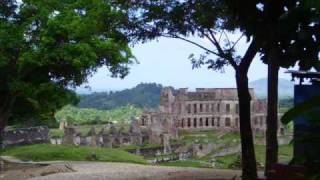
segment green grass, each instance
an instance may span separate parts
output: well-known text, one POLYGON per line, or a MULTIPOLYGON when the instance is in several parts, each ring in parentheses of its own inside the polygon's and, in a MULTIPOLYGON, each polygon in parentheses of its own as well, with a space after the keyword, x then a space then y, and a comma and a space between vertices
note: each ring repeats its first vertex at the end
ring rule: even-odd
POLYGON ((224 169, 228 169, 230 168, 230 164, 231 165, 237 161, 238 159, 238 155, 236 154, 229 154, 231 155, 227 155, 222 157, 217 157, 216 160, 216 167, 219 168, 224 169))
POLYGON ((231 132, 224 134, 220 139, 223 143, 234 144, 240 143, 240 134, 236 132, 231 132))
POLYGON ((135 155, 118 149, 114 149, 97 147, 93 148, 94 147, 84 147, 63 145, 36 144, 38 145, 32 145, 10 148, 2 150, 1 155, 13 156, 20 159, 24 160, 41 161, 57 161, 61 160, 68 161, 93 161, 114 162, 126 162, 131 163, 146 164, 147 162, 140 156, 135 155))
POLYGON ((161 148, 164 146, 160 144, 145 143, 141 145, 129 144, 131 145, 125 145, 119 148, 126 151, 140 149, 146 149, 161 148))
POLYGON ((207 130, 209 131, 193 131, 195 132, 180 131, 180 135, 183 142, 187 144, 193 144, 195 142, 202 143, 213 142, 217 141, 217 134, 216 132, 212 130, 207 130))
POLYGON ((184 160, 186 161, 182 161, 166 162, 160 163, 161 166, 170 166, 185 167, 189 167, 204 168, 208 168, 208 163, 202 161, 196 160, 184 160))
MULTIPOLYGON (((293 149, 292 145, 279 145, 279 153, 278 151, 279 162, 288 162, 292 159, 293 155, 293 149)), ((258 162, 265 163, 265 158, 266 146, 264 145, 255 145, 256 158, 258 162)))
MULTIPOLYGON (((279 147, 279 151, 278 155, 279 159, 279 162, 288 162, 292 159, 293 153, 293 149, 292 145, 280 145, 279 147)), ((217 167, 220 168, 227 169, 225 168, 230 168, 230 165, 235 163, 238 159, 238 155, 236 154, 232 154, 227 156, 219 157, 217 159, 217 167)), ((265 164, 265 145, 255 145, 256 158, 257 162, 264 164, 265 164)))
POLYGON ((205 131, 193 131, 195 132, 180 131, 180 135, 183 142, 187 144, 193 144, 194 142, 201 143, 220 143, 232 145, 236 144, 240 142, 240 137, 239 133, 235 133, 231 132, 223 134, 220 138, 219 136, 219 132, 212 130, 207 130, 205 131))

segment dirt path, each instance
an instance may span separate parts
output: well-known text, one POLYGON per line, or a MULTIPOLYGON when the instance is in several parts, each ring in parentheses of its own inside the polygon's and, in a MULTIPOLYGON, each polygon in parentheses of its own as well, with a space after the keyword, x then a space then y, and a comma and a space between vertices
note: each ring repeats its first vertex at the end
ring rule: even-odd
POLYGON ((158 180, 162 179, 169 180, 176 180, 180 179, 187 180, 221 180, 240 179, 241 172, 237 170, 223 170, 213 169, 193 168, 171 167, 155 166, 141 165, 121 163, 110 163, 88 162, 70 162, 68 166, 72 168, 76 172, 65 171, 61 168, 65 164, 56 164, 51 167, 59 167, 60 170, 56 170, 58 168, 50 168, 54 170, 52 174, 47 166, 44 170, 40 168, 34 168, 22 171, 9 172, 1 176, 3 176, 0 180, 5 180, 13 178, 17 180, 22 179, 43 180, 113 180, 148 180, 146 179, 158 180), (47 170, 44 172, 42 171, 47 170))
POLYGON ((41 177, 31 178, 34 180, 100 180, 104 179, 113 180, 131 180, 150 179, 155 180, 166 179, 170 180, 177 179, 190 180, 197 179, 202 180, 213 179, 218 180, 227 179, 231 179, 235 177, 239 177, 241 171, 227 170, 201 169, 202 168, 190 168, 172 167, 152 166, 131 164, 121 163, 89 163, 71 163, 71 167, 77 172, 54 174, 50 175, 41 177))

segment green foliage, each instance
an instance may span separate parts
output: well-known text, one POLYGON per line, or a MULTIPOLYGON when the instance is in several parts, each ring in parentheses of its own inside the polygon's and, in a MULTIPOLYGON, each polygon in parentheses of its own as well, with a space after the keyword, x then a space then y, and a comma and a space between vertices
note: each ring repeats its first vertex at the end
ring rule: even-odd
POLYGON ((92 108, 104 110, 108 110, 122 106, 125 106, 129 104, 133 105, 140 108, 151 108, 153 109, 158 107, 160 100, 160 93, 162 89, 162 85, 154 83, 142 83, 137 85, 137 86, 133 88, 120 91, 113 92, 109 92, 95 93, 87 95, 81 95, 80 100, 79 107, 84 108, 92 108))
POLYGON ((119 107, 115 109, 107 111, 94 109, 83 108, 79 108, 72 106, 66 106, 55 114, 55 118, 59 121, 63 119, 67 121, 70 124, 80 125, 91 124, 104 124, 110 122, 122 123, 126 123, 130 122, 131 118, 134 117, 138 117, 142 114, 142 110, 131 105, 126 105, 128 106, 119 107))
POLYGON ((320 40, 317 38, 313 38, 319 36, 318 32, 320 28, 319 19, 314 17, 319 17, 320 8, 314 4, 312 7, 308 6, 312 0, 308 2, 308 1, 295 0, 289 1, 251 1, 244 3, 240 0, 227 0, 226 3, 232 13, 232 17, 237 17, 236 20, 240 27, 247 36, 254 36, 257 40, 258 45, 261 58, 265 63, 269 63, 271 59, 276 59, 276 64, 286 68, 293 66, 298 62, 299 68, 305 70, 319 66, 319 61, 318 55, 320 48, 320 40))
POLYGON ((307 153, 301 154, 293 159, 292 163, 306 166, 309 170, 311 171, 307 173, 311 175, 319 176, 319 172, 317 170, 320 166, 320 160, 317 153, 320 148, 319 144, 320 140, 320 136, 318 128, 320 127, 319 113, 320 101, 320 96, 316 96, 303 102, 296 105, 284 114, 281 120, 284 124, 292 123, 293 120, 299 118, 304 118, 307 124, 303 125, 297 125, 297 128, 305 127, 304 133, 300 136, 296 136, 293 140, 294 143, 298 143, 308 147, 312 147, 311 152, 309 149, 307 153))
POLYGON ((129 41, 124 32, 126 16, 111 5, 108 1, 100 0, 72 0, 68 1, 54 0, 25 0, 18 3, 14 0, 7 0, 0 2, 0 99, 2 103, 0 107, 0 116, 2 121, 7 120, 12 114, 11 120, 24 121, 34 118, 39 119, 51 117, 56 109, 60 108, 66 104, 76 102, 75 94, 68 89, 82 84, 87 81, 87 77, 93 74, 99 67, 106 66, 114 77, 123 77, 128 74, 129 66, 134 58, 128 45, 129 41))
POLYGON ((64 135, 64 131, 59 129, 50 129, 49 134, 51 137, 57 137, 62 138, 64 135))
POLYGON ((320 96, 316 96, 318 97, 314 97, 311 99, 296 105, 288 111, 282 116, 281 121, 285 124, 287 124, 295 118, 299 117, 300 116, 304 116, 307 118, 315 119, 318 120, 319 114, 320 113, 314 112, 316 113, 312 112, 312 111, 320 107, 320 96))
POLYGON ((126 162, 131 163, 146 164, 146 161, 140 156, 134 155, 124 151, 116 149, 105 148, 95 147, 96 148, 90 147, 71 146, 65 145, 59 145, 41 144, 36 145, 30 145, 26 146, 16 147, 5 149, 1 152, 1 155, 12 156, 16 157, 23 160, 42 161, 60 161, 58 160, 67 161, 83 161, 94 160, 89 158, 93 156, 96 157, 95 161, 112 162, 126 162))

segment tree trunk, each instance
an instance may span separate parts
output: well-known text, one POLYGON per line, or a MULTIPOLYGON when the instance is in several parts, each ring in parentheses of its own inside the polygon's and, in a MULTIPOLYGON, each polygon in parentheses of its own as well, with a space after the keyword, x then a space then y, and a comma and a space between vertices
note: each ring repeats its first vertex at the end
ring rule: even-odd
POLYGON ((10 116, 10 113, 8 112, 0 112, 0 149, 3 148, 3 136, 4 130, 7 124, 8 120, 10 116))
POLYGON ((236 78, 238 94, 239 103, 240 131, 241 139, 242 161, 242 179, 248 179, 250 180, 257 179, 257 172, 255 152, 254 147, 252 131, 251 126, 251 96, 249 92, 248 80, 247 73, 240 72, 242 71, 237 69, 236 74, 236 78))
POLYGON ((3 133, 9 119, 11 115, 11 111, 13 106, 15 102, 16 97, 14 97, 10 96, 8 89, 6 89, 4 83, 1 84, 1 80, 0 82, 1 87, 0 90, 0 148, 4 147, 3 146, 3 133))
POLYGON ((278 142, 277 138, 278 122, 278 75, 279 67, 276 61, 277 59, 273 52, 273 55, 271 54, 268 66, 268 97, 267 101, 268 101, 267 105, 268 105, 266 125, 267 125, 266 134, 266 157, 265 174, 267 177, 267 172, 271 170, 273 164, 277 163, 278 161, 278 142))
POLYGON ((3 135, 7 120, 4 116, 3 118, 1 114, 0 116, 0 149, 3 148, 3 135))

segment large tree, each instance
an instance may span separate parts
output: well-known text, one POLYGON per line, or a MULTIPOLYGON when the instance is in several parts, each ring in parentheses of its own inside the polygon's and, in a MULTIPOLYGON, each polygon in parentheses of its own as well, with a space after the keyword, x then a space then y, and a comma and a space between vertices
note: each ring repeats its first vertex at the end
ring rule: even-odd
POLYGON ((26 114, 30 114, 30 105, 33 113, 46 113, 51 112, 74 99, 74 94, 68 89, 79 85, 86 81, 88 76, 95 72, 99 67, 106 66, 114 77, 118 76, 123 77, 128 73, 128 64, 132 62, 133 57, 128 46, 128 40, 122 31, 124 23, 122 23, 126 17, 123 13, 110 5, 108 1, 100 0, 69 0, 65 1, 57 0, 23 0, 21 3, 14 0, 5 0, 0 2, 0 116, 0 135, 9 121, 13 117, 17 117, 23 119, 26 114))
MULTIPOLYGON (((244 179, 256 179, 257 175, 256 162, 251 124, 251 96, 249 90, 247 72, 258 50, 256 39, 249 35, 244 37, 243 32, 235 33, 239 27, 236 20, 232 17, 232 13, 225 3, 225 1, 199 0, 184 1, 178 0, 163 0, 147 1, 149 0, 134 1, 118 0, 122 6, 118 6, 128 13, 130 20, 129 24, 133 30, 128 32, 130 36, 135 37, 139 40, 145 40, 154 39, 158 37, 165 37, 178 39, 194 45, 204 50, 204 53, 198 57, 191 55, 191 57, 194 67, 198 67, 202 65, 207 65, 209 69, 220 70, 226 66, 231 66, 235 71, 235 77, 238 91, 239 105, 241 143, 242 147, 242 167, 244 179), (238 42, 246 37, 246 49, 243 55, 237 51, 238 42), (206 43, 199 42, 193 37, 199 37, 205 39, 210 42, 210 46, 206 46, 206 43), (239 35, 237 38, 230 39, 230 34, 239 35)), ((254 8, 252 13, 256 13, 258 10, 254 8)))
POLYGON ((278 0, 268 1, 254 0, 245 2, 238 0, 230 0, 227 5, 233 9, 234 15, 237 18, 242 30, 248 35, 254 36, 257 40, 257 42, 262 59, 268 66, 268 104, 267 123, 266 142, 267 146, 266 155, 266 167, 265 172, 271 170, 272 165, 278 162, 278 144, 277 140, 278 120, 278 75, 279 67, 287 68, 294 65, 298 62, 300 69, 307 70, 313 67, 317 67, 318 62, 319 44, 320 42, 319 37, 320 27, 319 22, 315 17, 319 14, 319 10, 307 1, 296 0, 292 1, 276 1, 278 0), (257 14, 252 14, 248 9, 258 9, 257 14))

